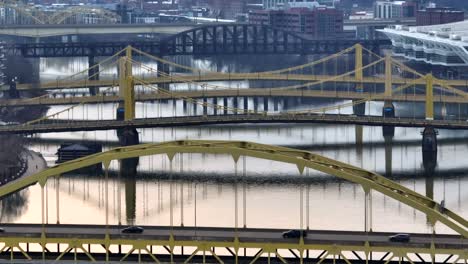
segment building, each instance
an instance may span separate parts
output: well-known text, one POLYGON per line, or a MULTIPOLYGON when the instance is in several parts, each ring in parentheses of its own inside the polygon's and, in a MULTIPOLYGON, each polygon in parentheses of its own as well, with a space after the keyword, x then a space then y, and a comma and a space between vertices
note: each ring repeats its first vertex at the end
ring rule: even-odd
POLYGON ((315 6, 311 8, 303 7, 300 5, 290 5, 291 8, 278 10, 262 10, 251 12, 249 15, 249 22, 252 24, 260 24, 269 25, 279 29, 291 32, 310 38, 318 39, 335 38, 340 37, 343 33, 343 12, 334 8, 319 6, 315 6))
POLYGON ((212 9, 215 16, 219 18, 230 19, 236 18, 236 16, 245 12, 247 1, 245 0, 211 0, 210 6, 212 9))
POLYGON ((440 25, 422 26, 410 27, 396 26, 380 30, 390 38, 392 42, 394 55, 404 57, 411 60, 429 63, 433 65, 454 66, 468 66, 468 51, 466 47, 468 47, 468 20, 466 21, 440 25))
POLYGON ((262 0, 263 8, 266 9, 273 9, 284 8, 287 4, 292 3, 313 3, 313 2, 317 3, 321 5, 334 6, 335 1, 337 0, 262 0))
POLYGON ((415 17, 418 6, 417 2, 409 1, 398 1, 380 0, 375 2, 374 7, 374 17, 378 19, 390 19, 410 17, 415 17))
POLYGON ((416 23, 418 26, 433 25, 444 24, 462 21, 464 20, 464 12, 453 8, 437 8, 428 8, 421 10, 417 11, 416 19, 416 23))

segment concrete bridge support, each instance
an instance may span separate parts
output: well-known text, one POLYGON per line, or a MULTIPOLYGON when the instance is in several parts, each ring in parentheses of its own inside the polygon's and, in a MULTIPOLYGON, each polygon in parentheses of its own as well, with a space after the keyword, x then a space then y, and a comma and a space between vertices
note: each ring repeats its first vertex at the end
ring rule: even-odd
POLYGON ((258 106, 259 102, 258 101, 258 97, 253 97, 254 112, 257 113, 258 111, 258 106))
POLYGON ((225 97, 223 99, 223 114, 226 115, 228 114, 228 99, 229 98, 225 97))
MULTIPOLYGON (((394 118, 395 116, 395 108, 392 102, 390 101, 386 101, 385 100, 384 105, 382 112, 382 116, 385 118, 394 118)), ((382 128, 384 137, 393 137, 395 132, 395 127, 391 126, 383 126, 382 128)))
POLYGON ((218 114, 218 107, 217 109, 218 103, 218 99, 219 98, 215 97, 213 99, 213 106, 214 104, 213 110, 213 114, 216 115, 218 114))
POLYGON ((289 98, 285 97, 287 98, 284 98, 283 104, 283 108, 284 110, 288 110, 289 108, 289 98))
POLYGON ((187 101, 185 100, 182 101, 183 107, 183 112, 186 113, 187 111, 187 101))
MULTIPOLYGON (((97 65, 96 57, 91 55, 92 56, 88 56, 88 80, 92 81, 96 81, 100 79, 100 67, 98 63, 97 65)), ((89 87, 89 93, 94 96, 95 94, 96 96, 99 92, 99 88, 95 87, 89 87)))
POLYGON ((239 99, 238 97, 234 97, 233 100, 233 102, 234 114, 238 114, 238 111, 237 111, 239 108, 239 99))
POLYGON ((19 91, 17 89, 17 84, 15 80, 12 80, 9 85, 9 89, 8 92, 9 98, 14 99, 18 99, 19 97, 19 91))
MULTIPOLYGON (((365 114, 365 105, 366 107, 365 103, 356 103, 358 104, 353 104, 353 114, 359 116, 364 116, 365 114)), ((355 102, 353 99, 353 103, 355 102)))
POLYGON ((263 108, 264 112, 268 112, 269 110, 269 106, 268 97, 264 97, 264 110, 263 108))
POLYGON ((248 112, 248 97, 243 97, 243 104, 244 114, 247 114, 248 112))
POLYGON ((203 99, 203 115, 207 115, 208 113, 207 99, 205 96, 203 99))
POLYGON ((432 165, 437 163, 437 131, 432 127, 426 127, 422 133, 422 146, 423 160, 423 164, 426 163, 429 165, 432 165))

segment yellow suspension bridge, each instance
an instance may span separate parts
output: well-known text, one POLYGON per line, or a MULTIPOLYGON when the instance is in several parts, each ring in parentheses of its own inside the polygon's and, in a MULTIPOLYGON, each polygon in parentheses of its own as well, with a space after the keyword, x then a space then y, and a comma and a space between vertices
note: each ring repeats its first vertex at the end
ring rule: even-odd
MULTIPOLYGON (((392 59, 389 55, 382 57, 369 51, 359 44, 333 55, 301 65, 284 69, 255 73, 215 73, 177 64, 129 47, 91 67, 53 84, 40 85, 45 89, 59 88, 50 93, 34 98, 2 100, 0 107, 70 104, 75 105, 40 119, 21 125, 0 127, 0 133, 33 133, 141 127, 193 125, 224 123, 308 122, 427 127, 466 129, 468 125, 460 113, 457 120, 434 119, 434 104, 458 104, 459 112, 468 95, 464 90, 464 80, 440 80, 429 74, 423 75, 401 63, 392 59), (136 118, 135 109, 136 101, 160 100, 175 99, 183 101, 184 105, 193 105, 194 109, 198 106, 203 107, 203 115, 199 116, 195 115, 182 117, 136 118), (267 100, 262 111, 257 111, 258 97, 284 98, 289 97, 309 98, 346 99, 353 102, 298 111, 269 112, 267 100), (106 103, 118 102, 124 113, 123 120, 73 120, 74 110, 89 103, 106 103), (216 85, 206 82, 214 80, 246 80, 294 80, 302 83, 278 87, 241 89, 216 85), (316 66, 327 67, 326 62, 336 66, 339 58, 354 52, 354 68, 343 73, 335 71, 333 75, 298 74, 306 69, 314 71, 316 66), (392 102, 425 102, 425 118, 415 118, 396 117, 392 102), (385 116, 363 116, 365 102, 384 101, 386 106, 393 108, 393 114, 385 116), (97 96, 77 96, 61 98, 62 90, 85 88, 104 87, 97 96), (118 64, 119 78, 113 81, 89 81, 105 69, 118 64), (157 69, 135 60, 133 55, 139 55, 155 61, 159 64, 157 69), (331 115, 330 112, 337 111, 351 106, 358 116, 331 115), (170 89, 169 83, 183 83, 197 88, 190 90, 170 89), (194 73, 191 75, 179 75, 171 74, 166 70, 171 67, 194 73), (137 69, 156 76, 149 79, 132 74, 137 69), (352 89, 340 90, 336 86, 345 83, 353 85, 352 89), (247 101, 248 97, 254 97, 254 110, 250 110, 247 101), (367 64, 363 65, 364 51, 368 58, 375 58, 367 64), (227 102, 228 97, 234 98, 233 106, 229 106, 227 102), (244 107, 239 106, 239 98, 244 98, 244 107), (207 116, 209 108, 213 109, 214 116, 207 116), (396 72, 410 77, 395 77, 396 72), (87 72, 93 72, 92 76, 82 76, 87 72), (218 104, 218 98, 222 98, 223 104, 218 104), (209 103, 207 98, 213 98, 213 103, 209 103)), ((82 91, 74 95, 82 95, 82 91)))

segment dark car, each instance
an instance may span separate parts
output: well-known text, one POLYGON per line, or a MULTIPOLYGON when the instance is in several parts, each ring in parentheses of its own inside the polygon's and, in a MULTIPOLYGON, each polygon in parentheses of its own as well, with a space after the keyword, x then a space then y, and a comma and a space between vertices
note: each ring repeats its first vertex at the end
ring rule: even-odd
POLYGON ((290 231, 283 232, 282 237, 285 238, 300 238, 302 233, 302 237, 307 237, 307 232, 304 230, 288 230, 290 231))
POLYGON ((2 228, 0 228, 0 233, 2 233, 6 231, 2 228))
POLYGON ((144 230, 144 228, 137 226, 132 226, 125 228, 120 231, 123 233, 142 233, 144 230))
POLYGON ((391 242, 409 242, 410 240, 410 235, 408 234, 397 234, 392 236, 390 236, 389 239, 391 242))

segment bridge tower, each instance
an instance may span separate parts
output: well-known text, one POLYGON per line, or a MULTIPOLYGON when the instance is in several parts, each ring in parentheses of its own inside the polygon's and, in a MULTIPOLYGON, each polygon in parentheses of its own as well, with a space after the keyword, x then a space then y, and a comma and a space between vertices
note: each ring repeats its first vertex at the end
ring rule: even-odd
POLYGON ((131 63, 132 55, 132 49, 129 45, 126 50, 126 55, 120 59, 119 64, 119 96, 124 100, 123 107, 119 104, 117 119, 128 121, 135 119, 135 107, 134 84, 132 72, 132 61, 131 63))
MULTIPOLYGON (((130 121, 135 118, 135 106, 134 83, 132 72, 132 47, 128 46, 124 57, 120 58, 119 63, 119 96, 124 100, 123 105, 120 103, 117 109, 117 120, 121 120, 130 121)), ((138 131, 134 128, 126 128, 120 129, 117 132, 120 144, 124 146, 139 144, 138 131)))
POLYGON ((433 120, 434 118, 434 111, 433 92, 433 76, 430 72, 429 74, 427 74, 425 78, 426 82, 426 93, 425 110, 425 114, 426 120, 433 120))
MULTIPOLYGON (((356 82, 355 87, 356 92, 362 92, 364 91, 363 80, 363 48, 361 44, 356 44, 355 47, 355 78, 356 82)), ((365 115, 365 103, 360 103, 358 104, 353 104, 353 113, 356 115, 360 116, 365 115)))
MULTIPOLYGON (((432 127, 426 127, 422 133, 423 138, 422 139, 423 163, 425 163, 433 165, 437 163, 437 131, 432 127)), ((430 73, 425 76, 426 82, 426 91, 425 112, 425 116, 426 120, 434 120, 434 112, 433 89, 433 75, 430 73)))
MULTIPOLYGON (((395 118, 395 108, 392 101, 392 60, 391 56, 388 52, 385 57, 385 75, 384 106, 382 110, 382 116, 385 118, 395 118)), ((393 126, 383 126, 383 137, 393 137, 395 129, 393 126)))

